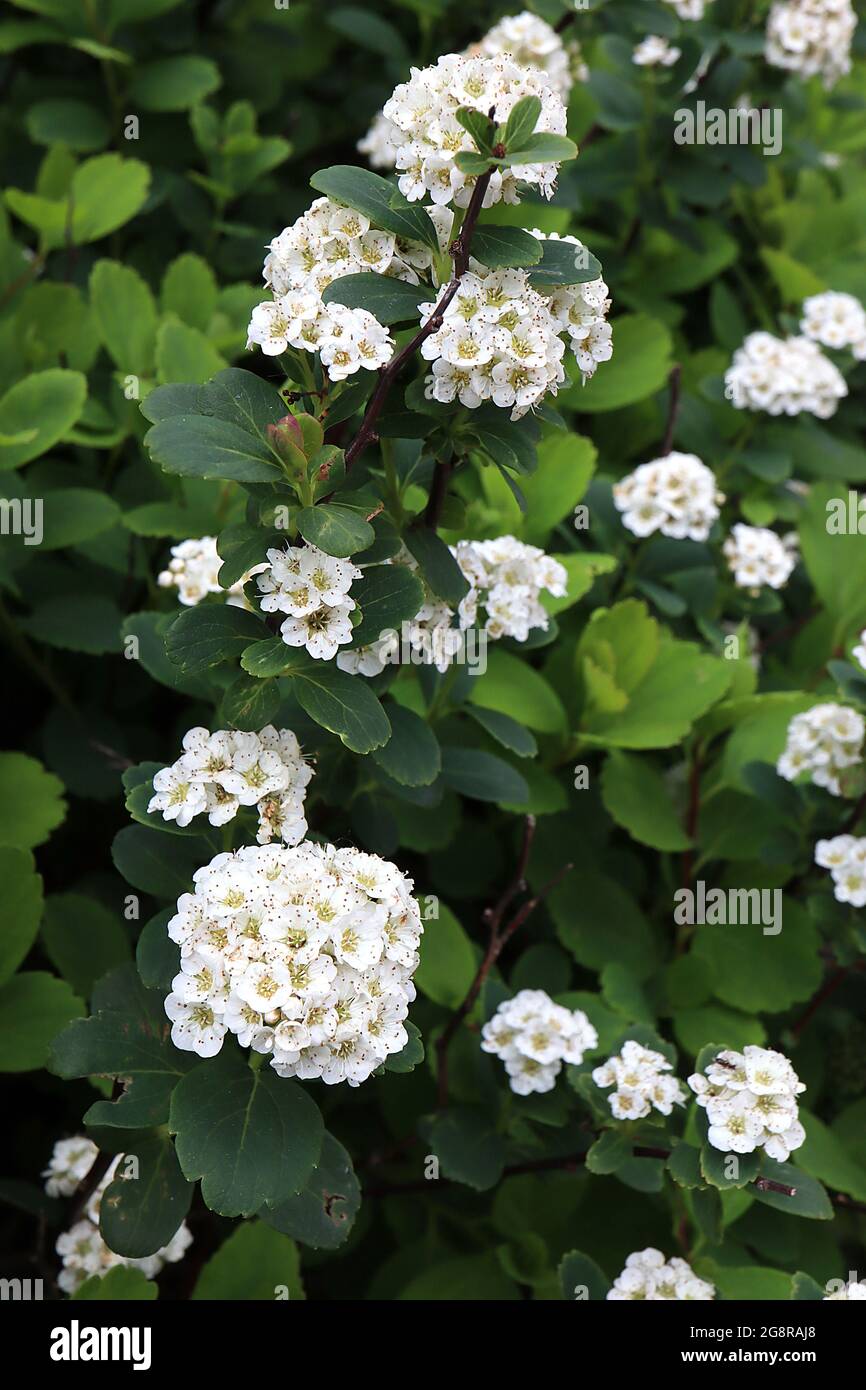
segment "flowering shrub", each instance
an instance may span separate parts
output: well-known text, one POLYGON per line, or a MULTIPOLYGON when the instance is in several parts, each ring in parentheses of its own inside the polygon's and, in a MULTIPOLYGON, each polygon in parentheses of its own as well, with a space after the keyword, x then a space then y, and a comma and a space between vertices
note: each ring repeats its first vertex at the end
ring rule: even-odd
POLYGON ((17 1124, 0 1180, 6 1277, 43 1277, 47 1297, 260 1300, 862 1300, 865 1191, 866 455, 863 444, 866 333, 862 127, 866 98, 863 26, 849 0, 534 1, 526 10, 484 0, 371 0, 365 6, 144 0, 13 0, 0 22, 7 180, 0 225, 0 620, 8 648, 7 752, 0 753, 0 1058, 17 1124))

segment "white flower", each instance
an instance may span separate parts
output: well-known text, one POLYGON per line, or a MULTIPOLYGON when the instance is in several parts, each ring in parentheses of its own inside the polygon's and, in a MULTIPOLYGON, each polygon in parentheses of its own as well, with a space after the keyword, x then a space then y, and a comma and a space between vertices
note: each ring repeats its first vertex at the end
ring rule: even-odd
POLYGON ((765 57, 768 64, 795 72, 805 78, 820 74, 825 88, 829 89, 851 69, 850 49, 857 22, 857 16, 849 0, 776 0, 768 18, 765 40, 765 57))
POLYGON ((598 1035, 581 1010, 572 1011, 554 1003, 544 991, 523 989, 511 999, 503 1002, 482 1029, 482 1050, 498 1056, 504 1062, 512 1091, 521 1095, 552 1090, 564 1062, 578 1064, 582 1062, 584 1054, 597 1046, 598 1035))
POLYGON ((306 788, 313 774, 292 731, 268 726, 259 733, 223 730, 212 733, 199 726, 188 731, 183 740, 184 752, 176 762, 154 774, 154 795, 148 803, 148 813, 158 813, 184 827, 196 816, 206 811, 212 825, 227 824, 243 806, 258 806, 260 840, 279 834, 287 844, 296 844, 304 837, 307 828, 303 811, 306 788))
POLYGON ((294 848, 261 844, 218 856, 194 875, 195 891, 178 900, 178 912, 168 925, 169 936, 181 946, 181 963, 192 962, 185 974, 206 983, 200 961, 212 964, 214 985, 205 1003, 188 1003, 179 996, 184 982, 177 977, 165 1004, 176 1046, 208 1055, 219 1050, 226 1032, 234 1034, 240 1045, 267 1054, 278 1075, 357 1084, 406 1043, 405 1019, 415 992, 411 977, 417 967, 422 924, 410 881, 391 863, 353 849, 305 843, 294 848))
POLYGON ((716 1288, 712 1283, 699 1279, 686 1261, 677 1257, 666 1262, 663 1253, 650 1247, 627 1256, 625 1267, 606 1295, 607 1300, 618 1301, 644 1300, 648 1301, 685 1300, 708 1301, 715 1299, 716 1288))
POLYGON ((608 1099, 614 1118, 628 1120, 645 1118, 653 1109, 665 1115, 671 1115, 674 1105, 684 1104, 686 1095, 679 1081, 666 1073, 672 1072, 672 1064, 660 1053, 646 1047, 634 1040, 627 1040, 619 1052, 591 1072, 594 1082, 602 1089, 614 1088, 608 1099))
POLYGON ((818 840, 815 849, 815 863, 830 870, 834 886, 834 895, 837 900, 855 907, 866 907, 866 839, 844 834, 828 840, 818 840))
POLYGON ((689 21, 703 19, 706 5, 712 3, 712 0, 664 0, 664 2, 674 8, 678 17, 682 20, 689 21))
MULTIPOLYGON (((458 151, 475 151, 471 137, 455 119, 456 110, 467 105, 486 112, 493 109, 498 123, 506 122, 513 107, 526 96, 535 95, 542 101, 537 130, 564 135, 566 131, 566 113, 562 100, 539 69, 522 67, 509 55, 470 57, 450 53, 440 58, 434 67, 412 69, 409 81, 398 85, 382 113, 393 127, 388 136, 395 149, 400 188, 406 198, 468 206, 476 177, 462 175, 453 160, 458 151)), ((492 175, 483 206, 503 200, 513 203, 519 201, 519 183, 535 186, 543 196, 551 197, 559 165, 553 161, 507 168, 492 175)))
POLYGON ((775 1050, 749 1045, 740 1052, 722 1050, 707 1067, 704 1074, 697 1073, 687 1078, 698 1105, 707 1111, 709 1144, 721 1151, 748 1154, 761 1147, 769 1157, 783 1162, 804 1142, 805 1132, 798 1118, 797 1096, 805 1090, 788 1058, 775 1050))
POLYGON ((336 655, 339 648, 352 640, 351 614, 356 606, 349 593, 353 581, 361 577, 362 571, 349 561, 336 559, 312 545, 304 544, 282 550, 268 550, 268 563, 258 578, 261 608, 265 612, 280 612, 288 614, 280 629, 283 641, 289 646, 304 647, 314 659, 328 660, 336 655))
POLYGON ((725 394, 736 408, 763 411, 773 416, 809 413, 823 419, 830 418, 848 392, 846 382, 836 367, 808 337, 793 336, 783 340, 762 331, 749 334, 740 348, 735 351, 732 362, 725 375, 725 394))
POLYGON ((249 607, 243 592, 245 583, 264 566, 255 566, 226 590, 217 582, 222 560, 218 553, 216 537, 206 536, 200 538, 185 540, 171 547, 172 558, 167 568, 158 575, 158 584, 162 587, 177 587, 180 602, 186 606, 194 606, 207 596, 213 594, 227 594, 226 602, 231 606, 249 607))
POLYGON ((725 498, 718 490, 714 474, 697 456, 674 451, 656 460, 642 465, 613 486, 614 503, 623 516, 623 523, 635 536, 644 537, 659 531, 666 536, 677 539, 706 540, 712 526, 719 516, 719 507, 725 498))
POLYGON ((841 1288, 837 1288, 832 1292, 828 1292, 832 1286, 841 1282, 830 1280, 827 1285, 823 1301, 866 1301, 866 1282, 860 1281, 849 1281, 844 1283, 841 1288))
POLYGON ((826 347, 837 350, 850 349, 856 360, 866 360, 866 311, 860 301, 850 294, 830 291, 807 298, 804 303, 800 330, 807 338, 826 347))
POLYGON ((859 635, 858 643, 852 650, 852 658, 866 671, 866 628, 859 635))
MULTIPOLYGON (((64 1293, 73 1294, 90 1276, 106 1274, 112 1267, 121 1266, 138 1269, 148 1278, 154 1278, 167 1263, 176 1263, 182 1258, 192 1241, 192 1236, 185 1224, 181 1224, 169 1243, 147 1258, 135 1259, 121 1256, 110 1250, 100 1234, 98 1223, 102 1194, 116 1176, 123 1176, 123 1155, 117 1155, 88 1201, 84 1215, 72 1228, 58 1237, 55 1248, 62 1261, 63 1266, 57 1282, 64 1293)), ((53 1174, 45 1188, 51 1195, 71 1196, 90 1170, 98 1152, 95 1144, 84 1136, 56 1143, 49 1171, 53 1174), (59 1179, 62 1185, 52 1191, 52 1182, 59 1179)))
POLYGON ((785 750, 776 764, 778 774, 789 781, 795 781, 804 772, 810 773, 812 781, 835 795, 841 795, 840 773, 860 763, 866 727, 863 716, 853 709, 830 702, 819 704, 793 717, 788 726, 785 750))
POLYGON ((670 44, 666 38, 654 35, 647 35, 633 50, 632 59, 633 63, 640 66, 673 66, 681 56, 681 50, 670 44))
POLYGON ((565 568, 538 548, 521 542, 506 534, 490 541, 460 541, 454 549, 455 558, 471 588, 459 607, 461 627, 469 627, 483 618, 483 630, 494 641, 506 635, 518 641, 526 641, 532 629, 547 629, 549 618, 539 599, 543 590, 557 597, 565 596, 568 576, 565 568))
POLYGON ((785 586, 797 563, 796 535, 780 538, 770 529, 736 523, 722 548, 737 585, 757 592, 764 584, 776 590, 785 586))

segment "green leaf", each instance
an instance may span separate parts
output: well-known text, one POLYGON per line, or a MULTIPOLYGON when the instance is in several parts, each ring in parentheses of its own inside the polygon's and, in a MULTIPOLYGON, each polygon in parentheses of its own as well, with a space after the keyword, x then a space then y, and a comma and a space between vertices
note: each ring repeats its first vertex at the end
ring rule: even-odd
POLYGON ((427 723, 412 711, 390 700, 385 707, 392 731, 391 737, 385 745, 371 754, 373 761, 395 781, 404 786, 426 786, 434 782, 441 768, 441 756, 438 741, 427 723))
POLYGON ((159 897, 174 898, 190 890, 193 872, 214 853, 210 842, 196 834, 182 835, 166 833, 140 825, 122 827, 112 842, 112 858, 117 869, 132 886, 159 897))
POLYGON ((382 705, 363 679, 323 662, 310 665, 293 673, 293 690, 301 706, 313 721, 337 736, 354 753, 365 754, 386 744, 391 734, 391 726, 382 705))
POLYGON ((516 720, 503 713, 468 704, 464 711, 501 745, 520 757, 533 757, 537 754, 538 748, 535 737, 516 720))
POLYGON ((163 382, 192 383, 204 383, 227 364, 202 331, 183 323, 168 320, 163 322, 158 330, 156 348, 156 363, 158 378, 163 382))
POLYGON ((393 60, 404 69, 410 61, 410 55, 400 31, 393 25, 376 13, 359 6, 341 6, 327 14, 328 26, 340 34, 344 35, 358 45, 372 52, 393 60))
POLYGON ((756 1013, 780 1013, 795 1002, 808 1000, 820 985, 823 973, 820 951, 820 935, 811 919, 800 905, 789 898, 785 901, 775 927, 757 920, 763 913, 755 908, 756 890, 752 890, 749 907, 738 912, 738 921, 733 924, 703 924, 695 928, 690 955, 707 964, 716 997, 734 1007, 756 1013), (745 914, 752 919, 748 922, 741 920, 745 914))
POLYGON ((506 1142, 480 1110, 463 1107, 449 1109, 437 1115, 430 1129, 429 1143, 433 1154, 439 1158, 443 1175, 480 1191, 493 1187, 501 1180, 506 1154, 506 1142))
POLYGON ((62 144, 77 152, 90 152, 104 147, 110 136, 110 126, 103 113, 89 103, 72 98, 59 98, 39 101, 29 107, 26 117, 28 136, 34 143, 47 146, 62 144))
POLYGON ((313 188, 340 203, 365 214, 375 226, 409 240, 422 243, 435 254, 439 255, 439 244, 434 225, 425 210, 405 200, 395 187, 385 179, 369 171, 356 166, 336 165, 317 172, 309 181, 313 188))
POLYGON ((607 756, 602 773, 601 788, 604 805, 617 824, 623 826, 634 839, 653 848, 669 852, 687 849, 691 842, 671 801, 670 793, 663 777, 646 757, 615 750, 607 756))
POLYGON ((241 656, 241 665, 244 671, 260 680, 291 673, 293 669, 306 665, 307 660, 305 651, 287 646, 281 637, 272 637, 255 642, 245 649, 241 656))
POLYGON ((420 945, 420 963, 414 977, 417 988, 430 999, 448 1009, 456 1008, 466 995, 476 972, 476 954, 472 943, 461 925, 447 906, 439 904, 439 918, 426 921, 420 945))
POLYGON ((470 135, 478 150, 483 154, 489 156, 492 152, 495 141, 496 128, 494 122, 486 114, 471 107, 460 107, 454 114, 455 119, 470 135))
POLYGON ((605 1299, 610 1286, 610 1282, 595 1262, 581 1252, 572 1250, 564 1256, 559 1266, 558 1274, 563 1297, 568 1300, 581 1300, 600 1301, 605 1299))
POLYGON ((442 777, 445 784, 462 795, 476 800, 523 805, 529 797, 529 788, 525 779, 511 765, 500 758, 483 750, 456 746, 442 747, 442 777))
POLYGON ((326 304, 336 303, 351 309, 363 309, 374 315, 379 322, 385 325, 410 322, 420 323, 419 304, 432 297, 432 290, 424 286, 416 286, 390 276, 371 271, 352 274, 332 280, 321 295, 326 304))
POLYGON ((469 698, 472 704, 507 715, 539 733, 562 733, 566 727, 566 714, 557 694, 543 676, 520 657, 491 645, 487 650, 487 670, 473 678, 469 698))
POLYGON ((750 1190, 757 1201, 789 1214, 816 1220, 833 1220, 834 1210, 823 1184, 791 1163, 779 1163, 765 1157, 761 1162, 761 1177, 795 1188, 796 1192, 793 1197, 771 1190, 762 1190, 754 1185, 750 1190))
POLYGON ((794 1274, 792 1282, 791 1299, 799 1301, 823 1301, 825 1290, 823 1286, 817 1282, 808 1274, 799 1271, 794 1274))
POLYGON ((400 1052, 389 1054, 382 1066, 382 1070, 399 1074, 406 1074, 410 1072, 424 1060, 425 1050, 420 1032, 411 1020, 406 1019, 404 1026, 408 1035, 408 1040, 400 1052))
POLYGON ((186 609, 174 620, 166 635, 166 655, 184 673, 198 674, 224 662, 238 657, 254 640, 262 637, 264 629, 260 619, 245 610, 233 605, 213 603, 186 609))
POLYGON ((595 256, 585 247, 561 240, 543 239, 536 241, 540 254, 540 260, 529 272, 530 285, 555 286, 567 286, 584 283, 600 278, 602 274, 602 266, 595 256))
POLYGON ((724 1190, 747 1187, 758 1176, 761 1165, 761 1154, 757 1151, 747 1154, 735 1154, 722 1151, 705 1142, 700 1149, 700 1170, 705 1181, 717 1189, 724 1190))
POLYGON ((542 243, 530 233, 514 227, 485 224, 477 228, 472 237, 472 255, 491 269, 506 267, 525 267, 534 266, 542 260, 542 243))
POLYGON ((0 903, 0 985, 10 977, 27 955, 36 937, 43 909, 42 878, 36 873, 33 857, 26 849, 0 845, 0 880, 3 884, 3 897, 0 903))
POLYGON ((275 460, 273 452, 264 439, 227 420, 203 415, 174 415, 154 425, 145 436, 145 445, 155 462, 159 463, 166 471, 180 476, 237 480, 243 483, 284 481, 284 475, 275 460))
POLYGON ((93 157, 80 165, 73 175, 71 193, 72 218, 71 239, 74 244, 83 244, 101 239, 125 224, 139 212, 148 195, 150 183, 150 172, 147 165, 135 159, 125 159, 113 152, 93 157))
POLYGON ((501 164, 506 167, 522 166, 538 163, 567 161, 577 157, 578 149, 574 142, 564 136, 535 130, 520 148, 513 148, 500 160, 501 164))
POLYGON ((145 1258, 169 1243, 187 1215, 194 1189, 181 1173, 173 1145, 166 1134, 160 1133, 135 1142, 135 1147, 125 1151, 115 1177, 102 1195, 99 1212, 99 1231, 111 1250, 120 1255, 134 1259, 145 1258), (136 1177, 122 1177, 131 1156, 137 1160, 138 1170, 136 1177))
POLYGON ((224 528, 218 537, 217 550, 223 562, 218 573, 218 581, 224 589, 228 589, 244 577, 247 572, 258 564, 264 562, 267 549, 279 543, 278 534, 261 526, 240 523, 224 528))
POLYGON ((41 936, 47 954, 56 968, 80 996, 89 997, 95 982, 101 975, 130 959, 130 943, 118 913, 111 911, 98 901, 78 893, 51 894, 46 901, 41 936))
POLYGON ((339 558, 346 558, 369 547, 376 536, 371 525, 354 511, 338 504, 323 503, 313 507, 304 507, 296 517, 298 529, 305 540, 329 554, 339 558))
POLYGON ((51 1046, 50 1069, 64 1080, 92 1076, 123 1079, 124 1092, 116 1102, 98 1101, 86 1112, 85 1122, 96 1127, 143 1129, 166 1123, 169 1111, 169 1097, 180 1079, 197 1060, 194 1055, 177 1050, 170 1041, 170 1024, 165 1014, 163 994, 144 989, 132 964, 123 965, 99 982, 94 992, 92 1017, 78 1018, 55 1037, 51 1046))
POLYGON ((281 702, 281 695, 276 682, 253 678, 243 674, 238 676, 224 692, 218 707, 217 722, 222 726, 249 732, 257 732, 277 718, 281 702))
POLYGON ((157 1300, 158 1290, 156 1283, 145 1276, 140 1269, 120 1265, 111 1269, 103 1276, 93 1275, 84 1282, 71 1297, 74 1300, 89 1301, 99 1300, 120 1301, 146 1301, 157 1300))
POLYGON ((434 594, 456 608, 469 590, 469 585, 450 549, 433 529, 425 527, 410 527, 403 538, 406 546, 417 563, 426 582, 434 594))
POLYGON ((59 488, 48 493, 45 500, 44 529, 41 550, 48 551, 80 545, 102 534, 116 524, 120 516, 120 509, 115 501, 102 492, 88 488, 59 488))
POLYGON ((590 1172, 600 1175, 615 1173, 632 1159, 632 1143, 625 1134, 612 1130, 607 1130, 592 1144, 586 1155, 586 1165, 590 1172))
POLYGON ((135 107, 154 112, 172 112, 186 110, 201 102, 221 85, 219 69, 211 60, 197 55, 183 54, 158 59, 138 65, 127 96, 135 107))
POLYGON ((593 413, 611 411, 643 400, 665 387, 673 364, 672 352, 673 344, 669 329, 660 321, 643 314, 619 316, 613 323, 613 358, 602 365, 592 378, 584 385, 577 384, 560 393, 557 400, 577 411, 593 413))
POLYGON ((84 1006, 67 983, 45 972, 17 973, 0 988, 0 1072, 24 1072, 39 1069, 46 1065, 52 1038, 66 1023, 83 1015, 84 1006))
POLYGON ((336 1249, 348 1239, 361 1204, 361 1189, 349 1155, 330 1133, 325 1131, 320 1159, 304 1187, 298 1194, 271 1208, 265 1207, 260 1213, 260 1219, 276 1230, 314 1249, 336 1249))
POLYGON ((536 96, 527 96, 518 101, 512 109, 507 121, 503 137, 503 142, 509 152, 525 147, 529 142, 529 138, 535 130, 542 110, 542 101, 536 96))
POLYGON ((35 605, 25 626, 35 640, 60 649, 89 653, 95 655, 119 651, 121 646, 120 631, 121 613, 113 600, 98 594, 63 593, 35 605))
POLYGON ((797 1163, 813 1176, 822 1180, 835 1190, 845 1193, 856 1201, 866 1201, 866 1170, 847 1147, 839 1136, 816 1116, 800 1108, 799 1118, 806 1131, 806 1138, 803 1145, 797 1151, 797 1163))
POLYGON ((97 329, 102 342, 118 369, 126 374, 147 375, 153 371, 157 321, 156 307, 149 287, 134 269, 111 260, 100 260, 94 265, 89 282, 90 301, 97 329))
POLYGON ((520 1297, 517 1286, 505 1273, 495 1255, 491 1252, 485 1254, 463 1255, 435 1262, 418 1272, 416 1264, 410 1267, 411 1277, 396 1296, 400 1301, 515 1301, 520 1297))
POLYGON ((303 1300, 305 1296, 301 1280, 299 1253, 292 1240, 258 1219, 243 1224, 233 1231, 204 1266, 191 1296, 194 1301, 244 1301, 303 1300))
POLYGON ((703 1187, 707 1181, 701 1169, 701 1151, 689 1143, 677 1140, 666 1163, 667 1170, 679 1186, 692 1189, 703 1187))
POLYGON ((166 270, 161 286, 160 301, 163 312, 173 313, 184 323, 203 332, 207 331, 217 307, 218 287, 213 271, 208 263, 200 256, 187 252, 174 259, 166 270))
POLYGON ((81 373, 57 368, 31 374, 11 387, 0 399, 0 472, 13 469, 45 453, 67 433, 79 418, 87 395, 87 381, 81 373))
POLYGON ((379 640, 386 632, 399 631, 402 623, 414 617, 424 602, 423 585, 416 575, 403 565, 381 564, 364 569, 363 578, 352 586, 352 594, 361 609, 362 619, 353 632, 352 646, 357 647, 379 640))
POLYGON ((226 1047, 218 1056, 198 1065, 184 1077, 172 1095, 169 1129, 176 1137, 177 1156, 184 1174, 190 1180, 201 1179, 202 1197, 209 1208, 224 1216, 252 1215, 264 1204, 272 1207, 304 1188, 321 1154, 323 1129, 320 1111, 303 1088, 277 1075, 268 1064, 254 1071, 239 1050, 226 1047))
POLYGON ((599 109, 599 122, 607 129, 615 131, 627 130, 640 125, 643 119, 644 109, 640 93, 635 84, 611 72, 595 68, 588 79, 587 86, 599 109))
POLYGON ((53 830, 64 821, 67 808, 63 796, 64 786, 53 773, 49 773, 38 760, 20 752, 2 752, 0 756, 0 844, 21 849, 31 849, 47 840, 53 830))

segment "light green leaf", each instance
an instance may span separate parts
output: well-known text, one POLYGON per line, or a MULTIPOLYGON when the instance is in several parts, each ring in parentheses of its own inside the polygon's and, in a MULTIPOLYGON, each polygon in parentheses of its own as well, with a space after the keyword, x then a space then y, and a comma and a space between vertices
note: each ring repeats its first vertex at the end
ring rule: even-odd
POLYGON ((35 373, 13 385, 0 399, 0 440, 7 440, 0 443, 0 472, 15 468, 45 453, 67 433, 79 418, 87 395, 87 381, 81 373, 57 368, 35 373))

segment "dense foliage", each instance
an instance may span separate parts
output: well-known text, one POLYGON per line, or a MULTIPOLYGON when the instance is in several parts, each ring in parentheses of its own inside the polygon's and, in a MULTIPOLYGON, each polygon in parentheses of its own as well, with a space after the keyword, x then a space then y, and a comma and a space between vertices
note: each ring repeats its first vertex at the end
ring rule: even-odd
POLYGON ((0 764, 0 1059, 13 1126, 0 1179, 5 1275, 42 1275, 56 1297, 298 1299, 813 1298, 860 1275, 866 1204, 866 1073, 863 1024, 866 881, 866 523, 861 516, 866 338, 866 46, 846 2, 533 0, 548 37, 528 66, 476 45, 510 10, 489 0, 370 0, 361 6, 257 0, 13 0, 0 17, 4 189, 0 212, 0 605, 9 701, 0 764), (790 48, 797 5, 830 39, 790 48), (439 78, 408 77, 466 49, 439 78))

